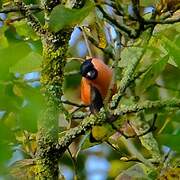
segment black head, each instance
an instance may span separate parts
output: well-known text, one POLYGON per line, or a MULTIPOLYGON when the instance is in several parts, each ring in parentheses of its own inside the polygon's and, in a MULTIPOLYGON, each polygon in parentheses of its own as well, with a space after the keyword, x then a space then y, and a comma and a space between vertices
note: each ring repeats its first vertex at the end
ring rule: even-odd
POLYGON ((96 78, 98 74, 98 73, 93 64, 91 61, 93 60, 91 59, 89 59, 85 61, 81 64, 80 70, 80 74, 84 77, 90 80, 92 80, 96 79, 96 78))

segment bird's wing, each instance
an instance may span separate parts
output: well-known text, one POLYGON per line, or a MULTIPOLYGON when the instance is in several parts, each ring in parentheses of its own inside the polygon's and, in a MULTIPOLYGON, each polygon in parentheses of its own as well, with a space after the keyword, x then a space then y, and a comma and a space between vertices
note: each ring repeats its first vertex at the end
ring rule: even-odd
POLYGON ((91 85, 91 99, 90 110, 92 113, 96 113, 100 110, 103 105, 103 100, 101 95, 97 88, 91 85))

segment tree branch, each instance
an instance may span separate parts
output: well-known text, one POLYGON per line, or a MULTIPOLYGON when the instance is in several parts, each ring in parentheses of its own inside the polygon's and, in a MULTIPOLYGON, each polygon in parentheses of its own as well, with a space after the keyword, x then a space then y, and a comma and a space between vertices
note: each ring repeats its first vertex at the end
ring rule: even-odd
MULTIPOLYGON (((112 100, 110 104, 110 108, 113 109, 115 109, 118 105, 118 104, 127 88, 133 81, 135 76, 134 73, 135 70, 138 64, 142 58, 145 53, 147 48, 144 48, 142 51, 141 55, 138 58, 134 59, 133 60, 126 68, 124 71, 123 76, 120 82, 120 87, 117 92, 112 98, 112 100)), ((150 30, 149 35, 145 41, 145 45, 147 45, 149 42, 151 38, 153 30, 154 30, 154 25, 153 27, 152 25, 150 30)))
POLYGON ((126 24, 121 24, 119 23, 114 19, 109 16, 100 5, 97 5, 97 7, 102 13, 104 17, 105 18, 112 24, 116 26, 119 30, 125 32, 127 34, 128 34, 129 37, 134 38, 137 36, 136 30, 133 29, 128 26, 124 25, 126 24))
MULTIPOLYGON (((5 14, 13 12, 19 12, 19 7, 17 6, 10 6, 12 7, 7 7, 0 10, 0 13, 5 13, 5 14)), ((43 10, 39 5, 32 4, 30 5, 26 5, 26 8, 30 11, 38 11, 36 12, 43 10)))
POLYGON ((40 37, 45 36, 43 35, 47 32, 45 30, 41 25, 38 19, 33 15, 31 11, 26 4, 21 1, 17 1, 16 3, 18 8, 19 8, 20 13, 27 18, 27 22, 32 28, 40 37))
POLYGON ((138 20, 140 27, 139 25, 139 29, 143 30, 144 28, 144 19, 141 17, 140 12, 140 4, 139 0, 131 0, 133 6, 133 10, 137 19, 137 22, 138 20))
POLYGON ((145 24, 155 24, 153 25, 160 24, 172 24, 180 22, 180 17, 176 17, 178 18, 173 18, 164 20, 162 19, 158 20, 154 20, 152 19, 144 21, 145 24))
POLYGON ((121 105, 114 111, 114 115, 123 115, 131 113, 135 113, 139 112, 143 110, 159 110, 163 108, 176 108, 180 107, 180 100, 176 99, 170 99, 172 100, 152 101, 147 101, 140 103, 134 104, 136 105, 128 106, 121 105))
POLYGON ((75 139, 81 135, 83 135, 84 134, 94 126, 97 125, 101 125, 106 122, 107 116, 107 112, 103 109, 105 108, 101 108, 100 112, 99 113, 95 115, 91 115, 85 118, 80 124, 80 125, 67 131, 65 135, 59 139, 59 143, 56 146, 58 152, 61 157, 62 155, 68 147, 73 141, 75 139))
POLYGON ((126 89, 129 85, 133 76, 135 70, 137 65, 141 59, 144 54, 144 53, 143 51, 140 57, 135 59, 128 65, 123 74, 124 74, 120 82, 120 88, 118 90, 117 94, 114 95, 112 99, 112 101, 110 105, 111 109, 115 109, 118 105, 118 104, 124 93, 126 89))
POLYGON ((130 106, 126 106, 122 105, 117 108, 114 112, 113 115, 108 115, 110 112, 104 110, 104 108, 101 108, 100 112, 98 114, 89 116, 84 119, 80 124, 80 125, 67 131, 65 135, 59 139, 59 143, 56 145, 57 151, 58 151, 61 156, 64 152, 73 141, 75 139, 81 135, 83 135, 84 134, 94 126, 97 125, 101 125, 107 122, 107 118, 108 119, 112 117, 116 117, 115 120, 119 119, 119 116, 122 116, 127 114, 141 112, 139 111, 146 110, 150 110, 155 109, 159 110, 165 108, 179 108, 180 106, 180 100, 176 99, 170 99, 172 100, 156 101, 147 101, 142 103, 138 103, 134 105, 130 106))
POLYGON ((88 107, 88 106, 83 104, 79 104, 66 100, 62 100, 61 102, 65 104, 74 106, 79 107, 88 107))

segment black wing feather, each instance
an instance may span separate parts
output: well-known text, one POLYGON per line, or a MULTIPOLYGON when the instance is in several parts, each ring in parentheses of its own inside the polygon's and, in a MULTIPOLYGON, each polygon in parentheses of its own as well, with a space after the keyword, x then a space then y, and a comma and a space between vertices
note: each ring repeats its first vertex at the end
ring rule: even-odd
POLYGON ((93 86, 91 86, 91 100, 90 111, 93 113, 97 113, 101 108, 102 106, 103 108, 103 100, 101 95, 97 88, 93 86))

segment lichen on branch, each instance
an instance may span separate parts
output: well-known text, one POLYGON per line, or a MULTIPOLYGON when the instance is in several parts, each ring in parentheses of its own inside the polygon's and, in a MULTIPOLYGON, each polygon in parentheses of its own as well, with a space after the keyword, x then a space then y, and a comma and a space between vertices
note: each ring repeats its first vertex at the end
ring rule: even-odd
POLYGON ((117 107, 117 108, 112 115, 111 112, 112 111, 105 110, 103 107, 98 114, 94 115, 92 115, 84 119, 80 124, 80 125, 67 131, 64 136, 59 139, 59 143, 57 146, 57 148, 60 154, 64 154, 63 153, 73 141, 76 138, 83 134, 94 126, 97 125, 102 125, 108 121, 111 120, 113 123, 113 120, 116 120, 120 118, 125 115, 132 113, 137 113, 141 111, 146 110, 152 111, 153 110, 157 110, 157 111, 161 109, 168 108, 169 110, 180 107, 180 100, 176 99, 170 99, 172 100, 156 101, 147 101, 142 103, 138 103, 134 105, 129 106, 121 105, 117 107))

